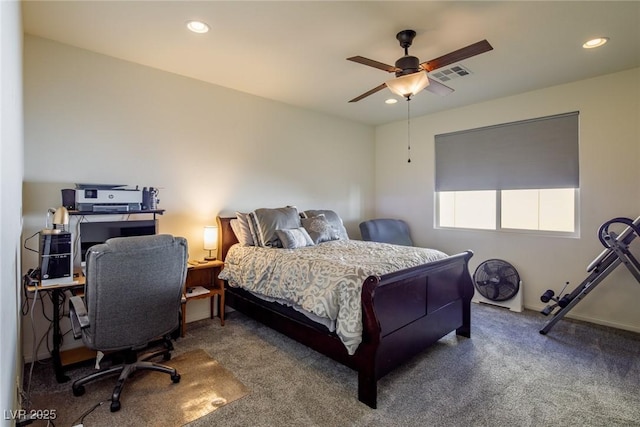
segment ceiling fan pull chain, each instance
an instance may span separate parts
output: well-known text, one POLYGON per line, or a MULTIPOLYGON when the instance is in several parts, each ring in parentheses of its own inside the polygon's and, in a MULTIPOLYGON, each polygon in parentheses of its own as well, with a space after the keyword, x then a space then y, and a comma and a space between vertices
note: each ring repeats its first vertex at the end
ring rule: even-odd
POLYGON ((410 153, 411 147, 410 143, 411 139, 411 135, 410 118, 410 100, 411 100, 410 96, 407 96, 407 116, 408 116, 407 120, 407 124, 408 144, 408 158, 407 162, 411 164, 411 151, 410 153))

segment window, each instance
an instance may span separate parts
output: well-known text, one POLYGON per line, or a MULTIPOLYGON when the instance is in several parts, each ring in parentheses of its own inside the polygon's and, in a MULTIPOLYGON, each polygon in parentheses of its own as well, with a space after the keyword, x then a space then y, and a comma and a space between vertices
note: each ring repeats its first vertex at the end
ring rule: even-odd
POLYGON ((497 210, 496 199, 496 191, 468 191, 464 192, 439 192, 439 226, 444 227, 468 228, 481 229, 496 229, 496 214, 497 210))
POLYGON ((437 193, 437 212, 438 226, 443 227, 494 230, 523 230, 568 233, 576 233, 576 203, 577 197, 575 188, 567 189, 540 189, 488 191, 463 191, 441 192, 437 193))
POLYGON ((435 136, 436 158, 436 225, 440 227, 466 228, 496 230, 509 229, 561 233, 577 233, 577 208, 579 176, 578 157, 578 112, 564 114, 439 135, 435 136))
POLYGON ((500 226, 504 229, 515 229, 566 232, 575 232, 575 210, 576 190, 571 189, 564 189, 514 190, 501 190, 501 219, 500 226))

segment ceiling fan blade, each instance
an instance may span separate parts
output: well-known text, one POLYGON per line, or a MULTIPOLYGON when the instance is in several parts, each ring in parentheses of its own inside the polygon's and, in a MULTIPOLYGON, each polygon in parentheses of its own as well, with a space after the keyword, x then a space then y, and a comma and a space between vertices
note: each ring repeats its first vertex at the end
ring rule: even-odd
POLYGON ((352 102, 356 102, 377 92, 385 88, 387 84, 383 83, 377 87, 373 89, 372 89, 365 93, 349 101, 350 103, 352 102))
POLYGON ((434 79, 430 78, 429 79, 429 86, 426 87, 426 90, 440 96, 445 96, 453 92, 455 90, 445 85, 434 79))
POLYGON ((444 55, 435 59, 421 63, 420 67, 429 72, 437 69, 489 51, 493 49, 487 40, 483 40, 470 45, 444 55))
POLYGON ((391 72, 395 72, 399 70, 396 67, 373 60, 359 56, 355 56, 346 59, 348 60, 379 69, 384 71, 391 72))

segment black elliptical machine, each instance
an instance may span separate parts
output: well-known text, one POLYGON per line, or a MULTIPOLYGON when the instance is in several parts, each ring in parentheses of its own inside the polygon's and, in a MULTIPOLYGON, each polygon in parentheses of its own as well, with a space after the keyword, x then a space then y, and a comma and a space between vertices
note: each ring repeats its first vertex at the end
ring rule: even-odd
POLYGON ((545 304, 554 301, 540 312, 546 316, 557 310, 554 316, 540 332, 540 334, 546 335, 557 322, 562 318, 620 264, 624 264, 640 284, 640 263, 629 250, 629 245, 636 237, 640 237, 640 216, 633 221, 628 218, 614 218, 602 224, 597 235, 605 249, 586 269, 590 273, 584 281, 570 293, 560 296, 568 285, 568 281, 557 297, 552 289, 548 289, 540 298, 545 304), (628 226, 618 235, 608 229, 612 224, 622 224, 628 226))

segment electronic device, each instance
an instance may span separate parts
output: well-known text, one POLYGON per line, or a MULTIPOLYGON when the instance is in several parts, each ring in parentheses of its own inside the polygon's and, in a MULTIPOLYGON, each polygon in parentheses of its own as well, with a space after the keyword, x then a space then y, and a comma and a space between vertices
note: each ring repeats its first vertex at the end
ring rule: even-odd
POLYGON ((73 265, 72 236, 71 232, 63 231, 56 229, 45 229, 40 232, 39 247, 39 258, 40 280, 41 286, 48 286, 56 284, 73 283, 73 265))
POLYGON ((110 221, 104 222, 100 221, 92 222, 80 222, 80 245, 81 261, 84 262, 86 257, 86 253, 89 248, 94 245, 103 243, 110 238, 149 235, 157 234, 157 220, 128 220, 126 221, 110 221))
POLYGON ((159 189, 152 187, 143 187, 142 210, 153 210, 157 209, 157 204, 159 201, 157 197, 159 193, 159 189))
POLYGON ((475 292, 471 302, 490 304, 510 309, 512 311, 519 312, 523 312, 523 299, 522 282, 518 273, 514 266, 508 262, 500 259, 491 259, 480 263, 476 269, 473 278, 475 292))
POLYGON ((142 190, 136 189, 112 188, 80 188, 75 190, 75 198, 76 206, 78 211, 93 212, 127 212, 133 210, 141 210, 143 198, 142 190))
POLYGON ((69 210, 75 210, 76 206, 75 197, 75 189, 63 189, 61 190, 62 202, 62 206, 69 210))

